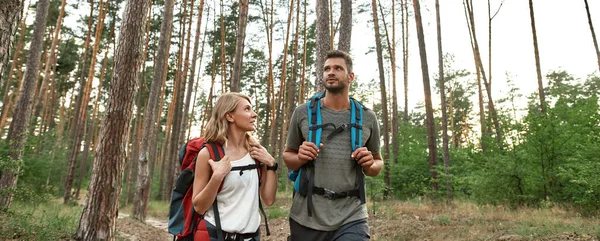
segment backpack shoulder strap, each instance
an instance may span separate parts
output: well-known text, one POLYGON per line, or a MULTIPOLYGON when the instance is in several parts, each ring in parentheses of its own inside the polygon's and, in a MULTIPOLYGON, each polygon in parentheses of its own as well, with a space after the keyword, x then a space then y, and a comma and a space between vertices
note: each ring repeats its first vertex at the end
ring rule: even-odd
MULTIPOLYGON (((354 151, 362 146, 362 139, 363 109, 363 105, 359 102, 352 98, 350 98, 351 108, 351 139, 352 151, 354 151)), ((356 160, 355 164, 356 174, 356 184, 359 190, 359 198, 363 204, 366 203, 366 195, 364 175, 361 165, 360 166, 356 160)))
POLYGON ((321 106, 320 99, 324 97, 325 93, 319 93, 311 97, 307 104, 308 112, 308 141, 315 143, 319 148, 319 143, 321 138, 322 130, 321 106))
MULTIPOLYGON (((225 153, 224 152, 224 148, 220 144, 213 142, 208 142, 204 144, 204 148, 205 146, 209 152, 210 158, 216 162, 221 160, 225 153)), ((218 240, 220 241, 224 240, 223 233, 222 231, 220 217, 218 209, 217 201, 216 196, 212 206, 213 208, 214 215, 217 231, 218 240)), ((222 188, 223 182, 222 181, 219 187, 218 191, 219 193, 222 188)))

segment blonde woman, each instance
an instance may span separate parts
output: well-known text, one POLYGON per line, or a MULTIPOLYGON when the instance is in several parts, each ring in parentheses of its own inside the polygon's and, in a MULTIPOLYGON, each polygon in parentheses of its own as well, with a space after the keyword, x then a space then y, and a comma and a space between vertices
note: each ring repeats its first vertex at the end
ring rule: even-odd
MULTIPOLYGON (((256 127, 257 114, 253 111, 249 96, 232 92, 221 95, 213 108, 211 116, 203 133, 207 143, 215 143, 223 147, 225 154, 220 161, 211 160, 209 150, 205 147, 199 152, 196 163, 193 191, 193 206, 197 213, 203 214, 211 241, 216 240, 260 240, 260 223, 259 204, 261 199, 264 204, 270 206, 274 203, 277 189, 277 180, 276 171, 278 166, 275 160, 250 134, 256 127), (215 197, 218 211, 216 213, 213 204, 215 197), (221 232, 217 228, 220 223, 221 232), (258 168, 243 168, 254 166, 258 168)), ((196 234, 196 240, 200 239, 196 234)))

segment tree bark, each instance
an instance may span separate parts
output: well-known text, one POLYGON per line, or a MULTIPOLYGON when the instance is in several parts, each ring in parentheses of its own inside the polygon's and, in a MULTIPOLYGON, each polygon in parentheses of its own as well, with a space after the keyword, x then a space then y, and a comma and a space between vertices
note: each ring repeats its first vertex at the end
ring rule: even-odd
POLYGON ((341 0, 340 11, 340 25, 339 36, 338 49, 346 52, 350 54, 351 46, 352 24, 352 0, 341 0))
POLYGON ((331 48, 330 41, 329 16, 329 6, 327 1, 317 0, 316 3, 316 43, 315 68, 315 92, 322 92, 324 88, 322 84, 323 79, 323 75, 322 71, 326 54, 331 48))
POLYGON ((4 78, 5 69, 8 65, 13 43, 15 35, 20 23, 22 17, 23 7, 23 0, 7 0, 0 4, 0 12, 3 17, 0 20, 0 86, 3 86, 5 77, 4 78))
POLYGON ((452 185, 450 176, 450 160, 448 131, 448 121, 446 105, 445 82, 444 66, 443 51, 441 29, 441 22, 439 0, 436 0, 435 3, 436 11, 437 33, 438 54, 439 76, 439 85, 441 102, 442 122, 442 143, 444 168, 446 175, 446 198, 451 201, 452 198, 452 185))
MULTIPOLYGON (((0 136, 2 136, 4 132, 4 128, 6 124, 6 120, 8 116, 12 109, 12 101, 17 94, 19 89, 15 87, 11 94, 9 95, 10 90, 12 86, 11 80, 15 68, 18 68, 17 74, 20 71, 22 58, 20 56, 23 51, 23 47, 25 37, 26 21, 28 15, 27 12, 24 18, 20 25, 20 32, 19 39, 15 48, 15 53, 13 54, 13 58, 9 73, 6 77, 6 81, 3 95, 2 108, 0 118, 0 136)), ((3 70, 0 70, 0 83, 3 79, 3 70)), ((19 82, 19 77, 17 77, 15 82, 19 82)))
POLYGON ((285 89, 286 82, 287 76, 287 64, 288 48, 290 27, 293 16, 294 0, 290 1, 287 23, 287 29, 285 39, 283 58, 282 65, 282 69, 280 81, 280 89, 279 87, 277 102, 275 103, 276 111, 273 115, 275 116, 274 121, 275 125, 271 125, 270 136, 271 150, 276 153, 280 153, 276 151, 278 130, 283 119, 281 117, 283 105, 282 106, 283 98, 283 93, 285 89))
POLYGON ((132 216, 136 219, 144 221, 146 217, 147 206, 150 195, 151 176, 149 172, 149 163, 156 162, 149 157, 153 157, 149 152, 154 150, 149 146, 156 137, 154 136, 155 124, 157 116, 158 102, 158 95, 161 90, 163 77, 165 76, 165 67, 167 66, 169 46, 173 16, 174 3, 173 0, 166 0, 164 4, 164 8, 161 26, 157 55, 154 60, 155 64, 153 75, 153 79, 150 87, 148 100, 145 111, 144 118, 144 128, 141 140, 140 147, 139 156, 137 156, 138 170, 136 189, 133 204, 132 216))
POLYGON ((424 89, 426 113, 426 123, 428 134, 428 140, 429 160, 431 175, 432 188, 434 192, 438 191, 437 164, 437 150, 435 126, 434 124, 432 103, 429 74, 425 41, 421 16, 419 0, 413 0, 413 4, 418 38, 422 72, 424 89))
MULTIPOLYGON (((260 2, 261 11, 263 18, 267 40, 269 59, 268 66, 267 89, 266 112, 264 126, 266 131, 273 122, 274 104, 273 106, 274 96, 273 66, 272 48, 272 44, 273 40, 272 34, 274 25, 273 22, 273 0, 271 0, 270 8, 264 6, 262 0, 260 2)), ((261 145, 265 146, 270 152, 274 151, 270 147, 269 143, 270 139, 270 132, 264 131, 261 140, 261 145)))
POLYGON ((588 22, 590 27, 590 31, 592 36, 592 38, 596 52, 597 57, 598 61, 598 66, 600 72, 600 51, 596 37, 594 29, 592 22, 591 15, 589 9, 588 1, 586 0, 584 0, 588 22))
POLYGON ((58 42, 59 36, 61 30, 62 22, 65 10, 66 0, 62 0, 61 7, 57 21, 52 42, 50 46, 49 56, 45 65, 42 83, 40 87, 39 95, 36 102, 34 112, 34 118, 38 117, 44 102, 43 100, 45 95, 46 89, 48 86, 48 80, 50 73, 50 68, 53 62, 57 59, 58 53, 56 53, 56 47, 58 42))
MULTIPOLYGON (((379 30, 379 22, 377 14, 377 0, 372 0, 372 10, 374 26, 374 30, 376 47, 378 67, 379 73, 382 110, 383 129, 382 130, 384 143, 383 154, 383 160, 389 160, 389 131, 388 115, 387 94, 385 86, 385 76, 383 62, 383 52, 382 48, 380 35, 379 30)), ((386 161, 384 165, 385 169, 385 178, 384 176, 386 187, 384 193, 384 197, 389 197, 391 189, 390 166, 389 162, 386 161)))
POLYGON ((65 181, 65 186, 64 203, 67 204, 70 198, 76 164, 80 148, 84 126, 82 123, 84 122, 88 115, 87 110, 90 99, 92 88, 93 79, 95 75, 95 69, 96 57, 99 50, 99 45, 101 41, 101 38, 104 25, 104 20, 108 7, 108 2, 104 6, 101 0, 99 7, 99 17, 94 40, 95 42, 93 47, 87 81, 83 91, 83 95, 78 99, 80 100, 78 115, 74 116, 73 131, 70 138, 74 141, 68 167, 68 172, 65 181))
POLYGON ((401 0, 402 16, 403 21, 402 22, 402 32, 403 38, 402 36, 403 52, 403 66, 404 100, 404 106, 403 121, 408 123, 408 59, 409 53, 408 45, 409 35, 409 23, 408 8, 408 4, 407 0, 401 0))
POLYGON ((247 18, 248 14, 248 10, 249 0, 239 0, 239 11, 237 31, 236 38, 236 44, 234 61, 233 66, 233 72, 231 78, 230 91, 235 92, 240 92, 240 79, 243 62, 244 48, 246 33, 247 18))
POLYGON ((99 144, 94 156, 93 170, 88 193, 75 237, 76 240, 115 240, 116 224, 119 206, 119 198, 121 191, 121 183, 128 136, 130 128, 134 98, 137 90, 137 81, 138 69, 142 55, 142 50, 147 8, 152 4, 146 0, 130 0, 125 6, 119 39, 115 57, 113 77, 109 98, 106 108, 106 116, 103 121, 99 144))
MULTIPOLYGON (((36 14, 33 33, 22 87, 15 106, 15 111, 9 129, 6 141, 10 146, 8 152, 9 157, 8 161, 11 168, 5 170, 0 173, 0 189, 3 192, 8 192, 7 195, 0 195, 0 208, 9 208, 12 203, 13 193, 10 191, 16 187, 23 154, 27 130, 33 105, 32 101, 36 86, 37 79, 46 25, 46 21, 49 5, 49 0, 39 0, 37 3, 36 14)), ((5 36, 3 32, 1 38, 8 37, 10 41, 6 41, 11 45, 13 37, 5 36)), ((18 20, 15 25, 5 26, 12 30, 12 28, 18 26, 18 20)), ((5 20, 1 20, 0 24, 4 23, 5 20)), ((0 40, 5 41, 5 39, 0 40)))
POLYGON ((540 101, 540 109, 542 113, 546 113, 546 106, 545 95, 543 87, 541 70, 538 44, 536 28, 535 22, 533 2, 532 0, 529 0, 530 17, 531 21, 532 34, 534 49, 534 53, 536 64, 536 71, 538 83, 538 89, 540 101))

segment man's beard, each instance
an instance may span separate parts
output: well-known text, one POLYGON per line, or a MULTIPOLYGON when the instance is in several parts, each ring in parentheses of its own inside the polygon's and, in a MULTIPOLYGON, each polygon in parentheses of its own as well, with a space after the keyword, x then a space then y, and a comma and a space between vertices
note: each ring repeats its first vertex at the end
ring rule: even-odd
POLYGON ((323 85, 328 92, 332 94, 342 94, 347 85, 346 84, 344 81, 338 79, 338 85, 331 85, 327 84, 327 79, 324 79, 323 81, 323 85))

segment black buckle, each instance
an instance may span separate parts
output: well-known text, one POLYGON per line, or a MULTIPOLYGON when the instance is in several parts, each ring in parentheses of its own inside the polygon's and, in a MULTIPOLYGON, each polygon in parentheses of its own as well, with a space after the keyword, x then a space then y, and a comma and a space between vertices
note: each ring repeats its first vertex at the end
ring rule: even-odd
POLYGON ((324 192, 322 196, 328 199, 333 200, 337 198, 337 193, 331 190, 324 188, 323 187, 324 192))
POLYGON ((229 233, 225 232, 224 235, 224 240, 227 241, 235 241, 237 240, 238 234, 236 233, 229 233))

